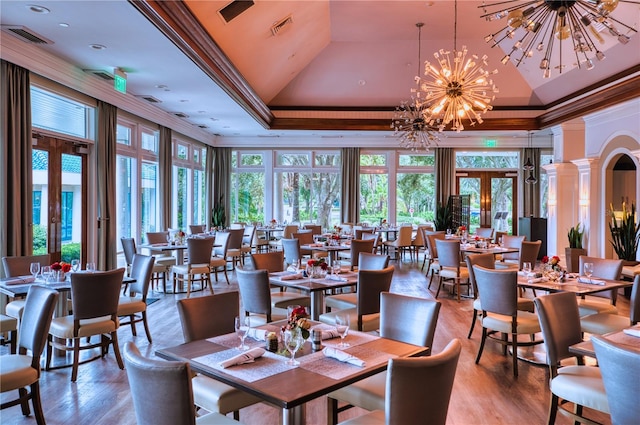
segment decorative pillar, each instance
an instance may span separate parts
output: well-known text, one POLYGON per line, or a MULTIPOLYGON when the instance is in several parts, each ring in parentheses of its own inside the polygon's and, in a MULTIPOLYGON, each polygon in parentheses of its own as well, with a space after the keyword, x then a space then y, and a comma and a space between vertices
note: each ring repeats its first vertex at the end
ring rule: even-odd
POLYGON ((567 233, 570 227, 574 227, 578 209, 578 200, 577 195, 578 182, 576 168, 572 163, 553 164, 543 165, 548 177, 548 211, 547 234, 547 249, 548 255, 553 255, 564 256, 564 248, 568 246, 567 233))
POLYGON ((598 243, 598 229, 592 227, 603 222, 601 215, 601 206, 603 201, 602 194, 598 189, 600 185, 598 170, 600 163, 599 159, 591 158, 570 161, 578 167, 578 216, 577 222, 582 223, 585 233, 585 238, 583 246, 587 251, 589 255, 600 257, 604 257, 605 254, 603 244, 598 243))

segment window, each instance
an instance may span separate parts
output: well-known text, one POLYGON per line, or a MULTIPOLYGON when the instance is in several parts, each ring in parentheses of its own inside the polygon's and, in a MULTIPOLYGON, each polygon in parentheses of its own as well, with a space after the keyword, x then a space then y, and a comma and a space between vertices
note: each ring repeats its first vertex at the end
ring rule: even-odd
POLYGON ((33 190, 33 223, 34 227, 40 225, 40 218, 42 203, 42 191, 40 190, 33 190))
POLYGON ((64 243, 66 241, 71 241, 73 236, 73 192, 63 191, 61 195, 61 239, 64 243))
POLYGON ((360 157, 360 221, 372 224, 377 224, 389 217, 389 187, 389 170, 387 166, 387 154, 376 154, 363 152, 360 157))
POLYGON ((435 207, 435 184, 434 169, 435 159, 433 154, 426 154, 422 155, 414 154, 406 155, 401 153, 398 157, 399 161, 397 172, 396 209, 396 223, 408 223, 419 225, 433 222, 435 207))
POLYGON ((264 163, 264 153, 260 152, 239 152, 237 151, 232 153, 232 170, 231 213, 231 218, 232 222, 247 222, 245 223, 257 222, 261 223, 265 221, 265 197, 266 187, 264 163))
POLYGON ((60 96, 52 92, 44 90, 35 86, 31 86, 31 103, 32 123, 33 127, 49 130, 59 133, 74 136, 79 138, 93 140, 93 127, 95 112, 95 108, 83 104, 74 100, 60 96))
POLYGON ((190 224, 206 224, 206 189, 205 169, 206 159, 206 150, 202 145, 183 140, 174 139, 173 144, 174 148, 173 152, 172 205, 173 212, 171 223, 172 228, 188 232, 190 224))

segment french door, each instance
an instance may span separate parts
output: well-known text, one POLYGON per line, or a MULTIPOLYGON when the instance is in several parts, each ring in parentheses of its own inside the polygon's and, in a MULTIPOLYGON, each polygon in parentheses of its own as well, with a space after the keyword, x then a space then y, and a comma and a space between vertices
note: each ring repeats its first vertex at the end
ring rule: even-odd
POLYGON ((86 205, 87 167, 86 147, 67 140, 44 136, 37 138, 33 147, 32 162, 33 184, 32 190, 33 208, 33 255, 50 253, 52 261, 62 261, 69 262, 73 259, 79 259, 81 264, 85 262, 86 256, 87 213, 86 205))
POLYGON ((517 234, 517 220, 513 219, 517 216, 517 172, 481 171, 476 172, 456 172, 456 189, 458 194, 471 196, 471 203, 470 232, 475 233, 476 227, 490 227, 497 231, 503 231, 513 234, 517 234))

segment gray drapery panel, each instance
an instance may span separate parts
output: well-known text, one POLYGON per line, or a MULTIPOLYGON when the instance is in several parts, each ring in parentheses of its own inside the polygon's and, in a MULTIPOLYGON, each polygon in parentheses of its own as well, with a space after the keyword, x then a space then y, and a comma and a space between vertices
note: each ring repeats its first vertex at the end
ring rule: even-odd
POLYGON ((540 216, 540 148, 523 148, 521 151, 519 172, 521 184, 523 188, 522 205, 523 216, 527 217, 531 216, 536 217, 540 216), (523 170, 524 163, 526 162, 527 158, 530 158, 534 165, 533 175, 538 181, 534 184, 530 184, 525 181, 529 175, 529 171, 523 170))
POLYGON ((225 147, 215 147, 213 155, 213 165, 214 169, 213 188, 212 195, 214 204, 220 201, 221 196, 224 204, 226 221, 225 228, 229 226, 230 212, 229 205, 230 197, 231 163, 231 148, 225 147))
POLYGON ((435 178, 436 200, 438 204, 446 205, 448 202, 449 196, 454 193, 455 165, 455 156, 453 148, 435 148, 434 157, 435 155, 435 178))
POLYGON ((356 224, 360 221, 359 216, 360 186, 360 148, 341 148, 341 171, 342 175, 341 186, 342 193, 341 198, 341 210, 342 222, 356 224))
POLYGON ((159 227, 158 231, 163 231, 171 228, 172 200, 171 196, 172 190, 172 132, 170 128, 160 126, 159 135, 159 148, 158 152, 160 207, 159 227))
POLYGON ((32 139, 31 124, 30 79, 29 71, 6 61, 1 61, 1 95, 2 131, 0 135, 0 162, 3 166, 0 172, 0 225, 0 256, 13 256, 32 255, 32 163, 32 139))
POLYGON ((206 156, 205 171, 206 185, 205 189, 207 194, 206 201, 205 223, 207 227, 212 226, 211 222, 212 218, 212 212, 214 205, 215 199, 213 195, 214 167, 213 159, 214 157, 214 148, 211 146, 206 146, 206 156))
POLYGON ((98 250, 97 266, 98 270, 110 270, 117 268, 117 258, 116 249, 118 245, 116 238, 116 172, 116 150, 117 108, 112 105, 98 100, 97 112, 96 168, 97 172, 97 194, 98 230, 97 246, 98 250))

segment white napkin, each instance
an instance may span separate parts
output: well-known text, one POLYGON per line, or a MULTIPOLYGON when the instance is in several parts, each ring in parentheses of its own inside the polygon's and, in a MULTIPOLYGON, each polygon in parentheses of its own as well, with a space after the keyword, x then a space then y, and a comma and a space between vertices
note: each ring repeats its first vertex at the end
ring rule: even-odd
POLYGON ((322 352, 327 357, 334 358, 340 361, 355 365, 360 367, 364 367, 366 362, 350 354, 335 348, 331 347, 325 347, 322 352))
POLYGON ((294 273, 298 273, 297 272, 296 268, 292 265, 291 265, 287 267, 286 271, 294 273))
POLYGON ((249 350, 231 358, 219 363, 220 367, 227 368, 235 365, 239 365, 254 362, 255 359, 260 357, 265 354, 265 349, 258 347, 249 350))
POLYGON ((623 329, 623 332, 628 335, 636 337, 640 337, 640 328, 636 327, 632 327, 632 328, 623 329))
POLYGON ((336 338, 340 337, 340 335, 337 330, 333 329, 323 329, 321 332, 321 339, 324 340, 336 338))
POLYGON ((580 283, 588 284, 601 285, 601 286, 605 285, 605 281, 602 280, 584 277, 580 276, 582 277, 578 277, 577 281, 580 283))
POLYGON ((16 285, 32 283, 36 280, 33 276, 27 276, 29 275, 25 276, 20 276, 9 278, 8 278, 4 281, 5 285, 16 285))
POLYGON ((540 277, 538 278, 531 278, 526 281, 529 283, 537 283, 544 282, 548 281, 548 279, 544 277, 540 277))
POLYGON ((328 280, 332 280, 341 282, 345 282, 349 281, 345 278, 338 276, 340 275, 335 275, 331 274, 333 275, 327 275, 326 278, 328 280))
POLYGON ((284 275, 280 276, 280 280, 295 280, 304 278, 302 273, 298 273, 296 274, 284 275))
POLYGON ((247 332, 246 336, 254 339, 260 341, 265 341, 268 331, 264 329, 250 328, 247 331, 247 332))

